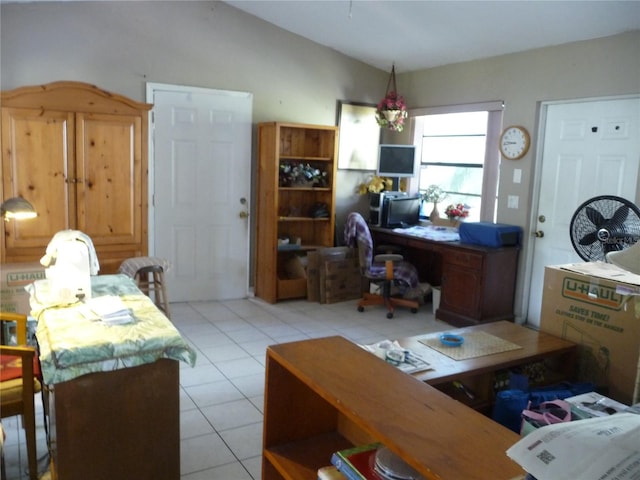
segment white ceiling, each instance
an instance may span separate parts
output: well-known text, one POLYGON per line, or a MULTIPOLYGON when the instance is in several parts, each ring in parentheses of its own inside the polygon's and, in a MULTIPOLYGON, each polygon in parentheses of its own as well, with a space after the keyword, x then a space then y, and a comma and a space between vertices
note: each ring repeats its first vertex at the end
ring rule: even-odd
POLYGON ((380 69, 387 70, 394 64, 398 73, 484 58, 554 45, 613 35, 627 31, 640 30, 640 1, 634 0, 579 1, 547 0, 492 1, 420 0, 307 0, 303 1, 239 0, 227 0, 226 3, 282 28, 380 69))

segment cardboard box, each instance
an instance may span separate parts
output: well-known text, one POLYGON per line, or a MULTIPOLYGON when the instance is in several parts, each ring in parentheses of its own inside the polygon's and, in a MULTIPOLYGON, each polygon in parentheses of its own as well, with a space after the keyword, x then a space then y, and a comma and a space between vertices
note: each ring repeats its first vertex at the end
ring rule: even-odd
POLYGON ((320 302, 320 280, 319 276, 320 256, 317 251, 309 251, 307 254, 307 300, 313 302, 320 302))
POLYGON ((9 263, 0 265, 0 307, 2 311, 20 313, 29 315, 31 310, 29 302, 29 294, 24 287, 30 284, 37 280, 45 279, 45 268, 39 262, 30 262, 28 263, 9 263))
POLYGON ((541 330, 572 341, 579 345, 578 380, 592 382, 598 387, 606 387, 607 396, 624 404, 638 403, 640 392, 640 284, 621 282, 615 279, 634 280, 623 271, 609 264, 598 262, 585 263, 545 267, 545 273, 540 325, 541 330))

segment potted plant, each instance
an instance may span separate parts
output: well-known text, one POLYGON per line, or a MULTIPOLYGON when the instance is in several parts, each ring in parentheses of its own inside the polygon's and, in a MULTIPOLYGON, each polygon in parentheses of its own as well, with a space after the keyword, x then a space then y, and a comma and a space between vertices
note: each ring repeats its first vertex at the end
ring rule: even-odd
POLYGON ((422 200, 425 202, 433 203, 433 209, 430 214, 429 217, 432 222, 435 219, 440 218, 439 212, 437 207, 440 202, 447 198, 448 194, 438 185, 433 184, 429 185, 422 195, 422 200))
POLYGON ((376 114, 377 123, 383 128, 387 128, 393 131, 401 132, 404 127, 404 122, 407 116, 406 106, 405 101, 403 96, 399 95, 394 91, 390 91, 377 105, 376 114))
POLYGON ((460 220, 467 217, 469 214, 469 207, 461 203, 456 204, 451 204, 446 208, 445 213, 450 220, 460 220))

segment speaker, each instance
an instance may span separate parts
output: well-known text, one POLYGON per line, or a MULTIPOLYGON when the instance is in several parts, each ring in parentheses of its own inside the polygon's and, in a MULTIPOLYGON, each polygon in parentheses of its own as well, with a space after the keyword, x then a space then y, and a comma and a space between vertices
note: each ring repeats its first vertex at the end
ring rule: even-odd
POLYGON ((382 226, 382 211, 384 200, 384 192, 379 193, 369 193, 370 205, 369 224, 372 226, 382 226))

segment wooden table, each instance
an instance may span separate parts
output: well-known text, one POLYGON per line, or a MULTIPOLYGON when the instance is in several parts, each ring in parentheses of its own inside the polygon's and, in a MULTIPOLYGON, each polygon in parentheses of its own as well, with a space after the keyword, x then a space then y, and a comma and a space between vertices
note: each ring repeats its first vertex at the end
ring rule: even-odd
POLYGON ((504 321, 500 321, 459 329, 453 328, 446 331, 464 336, 472 332, 484 332, 517 345, 523 348, 462 360, 456 360, 419 342, 435 334, 420 335, 397 340, 402 346, 418 354, 433 366, 433 370, 416 373, 415 377, 444 391, 449 395, 479 410, 488 410, 493 404, 495 379, 498 372, 521 367, 537 362, 543 361, 545 365, 545 384, 575 379, 577 363, 577 344, 550 334, 504 321), (453 386, 452 382, 457 380, 461 382, 475 394, 476 398, 472 400, 462 391, 453 386))

